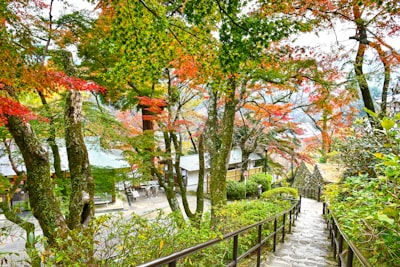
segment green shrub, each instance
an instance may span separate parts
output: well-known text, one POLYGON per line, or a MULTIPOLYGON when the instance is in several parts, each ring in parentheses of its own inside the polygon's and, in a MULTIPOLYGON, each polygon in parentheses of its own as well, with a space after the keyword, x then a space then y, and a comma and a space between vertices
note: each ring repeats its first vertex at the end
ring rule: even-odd
POLYGON ((380 119, 377 114, 367 111, 371 118, 376 119, 375 129, 371 127, 360 124, 352 136, 348 136, 346 140, 342 145, 339 150, 348 169, 346 177, 340 184, 327 186, 323 196, 328 203, 342 230, 364 255, 372 266, 387 267, 400 267, 400 155, 400 145, 399 130, 400 112, 392 118, 386 117, 380 119))
POLYGON ((251 180, 247 180, 249 181, 246 181, 246 197, 252 197, 257 196, 258 190, 258 185, 255 181, 251 180))
POLYGON ((261 195, 261 198, 264 199, 269 199, 273 200, 278 199, 292 198, 297 199, 298 197, 298 193, 297 189, 289 187, 278 187, 265 192, 261 195))
POLYGON ((245 182, 247 183, 231 180, 227 181, 227 198, 230 200, 239 200, 244 199, 247 197, 253 197, 257 196, 258 192, 258 183, 253 180, 254 179, 250 179, 245 182))
POLYGON ((227 198, 231 200, 237 200, 244 199, 245 197, 245 192, 246 188, 243 182, 239 182, 231 180, 230 180, 228 181, 227 182, 227 189, 226 187, 227 193, 227 198))
POLYGON ((258 173, 250 176, 250 181, 254 181, 257 185, 260 184, 262 185, 262 193, 271 189, 272 179, 272 175, 263 173, 258 173))
MULTIPOLYGON (((206 241, 218 238, 225 234, 275 215, 290 207, 290 203, 286 201, 276 204, 256 200, 250 201, 246 200, 233 202, 216 211, 220 222, 214 231, 210 226, 210 213, 205 214, 199 227, 193 227, 189 223, 177 223, 174 214, 165 215, 161 211, 158 217, 153 220, 148 220, 137 215, 128 216, 121 214, 105 215, 96 217, 91 223, 89 227, 77 230, 72 230, 65 236, 57 238, 53 244, 45 249, 42 254, 43 266, 107 266, 111 267, 128 266, 135 266, 173 253, 206 241), (94 236, 94 243, 90 236, 94 236)), ((227 259, 231 259, 232 253, 232 238, 182 259, 178 261, 178 266, 226 266, 227 259)), ((244 252, 257 243, 257 228, 240 236, 240 244, 239 253, 244 252)), ((264 237, 269 232, 272 226, 263 228, 264 237)))
MULTIPOLYGON (((257 222, 267 218, 272 217, 286 209, 288 209, 292 204, 288 201, 282 201, 279 203, 274 203, 256 200, 244 200, 242 201, 236 201, 231 203, 216 211, 216 217, 218 217, 220 221, 218 225, 218 232, 226 234, 257 222)), ((249 249, 257 243, 257 233, 256 228, 240 236, 239 249, 239 254, 240 254, 249 249)), ((272 232, 273 226, 273 220, 269 226, 265 225, 263 228, 263 236, 266 236, 272 232)), ((231 258, 231 250, 232 246, 231 244, 227 253, 231 258)), ((198 266, 214 266, 212 265, 199 265, 198 266)))
MULTIPOLYGON (((391 267, 400 266, 400 198, 392 192, 400 192, 400 186, 392 182, 388 182, 386 177, 382 176, 378 178, 369 178, 366 176, 358 176, 356 177, 349 177, 344 180, 342 184, 329 186, 324 193, 326 200, 330 205, 330 209, 338 221, 341 228, 349 238, 366 257, 373 266, 391 267)), ((400 170, 400 166, 396 167, 400 170)))

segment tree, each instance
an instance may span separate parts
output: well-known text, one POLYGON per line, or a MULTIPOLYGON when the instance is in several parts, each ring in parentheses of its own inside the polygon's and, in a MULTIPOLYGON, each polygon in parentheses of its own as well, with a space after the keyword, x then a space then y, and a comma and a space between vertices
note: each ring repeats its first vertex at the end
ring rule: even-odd
POLYGON ((371 87, 374 87, 373 79, 380 80, 381 88, 381 98, 380 117, 384 116, 387 111, 387 95, 391 85, 394 86, 394 82, 393 75, 399 63, 400 56, 394 47, 395 38, 399 35, 400 29, 397 22, 399 18, 398 6, 392 1, 379 1, 371 0, 369 1, 338 1, 334 2, 330 1, 303 1, 300 5, 295 1, 290 1, 285 5, 280 5, 271 1, 267 14, 278 12, 289 13, 300 16, 307 16, 311 19, 315 20, 315 29, 316 33, 327 27, 331 29, 337 34, 336 28, 338 28, 345 24, 350 30, 345 32, 348 38, 355 41, 355 49, 348 49, 343 45, 338 44, 337 48, 331 49, 338 52, 338 62, 346 63, 351 62, 354 72, 350 80, 354 79, 359 88, 365 108, 372 111, 376 111, 374 100, 371 95, 371 87), (376 62, 380 62, 376 69, 367 66, 376 62), (374 55, 374 59, 368 60, 369 55, 374 55), (353 60, 349 60, 349 55, 353 56, 353 60))
MULTIPOLYGON (((351 125, 355 117, 359 112, 352 103, 357 99, 357 94, 354 89, 350 87, 344 82, 346 74, 333 64, 334 58, 328 55, 318 56, 316 52, 312 54, 320 58, 319 66, 314 75, 302 84, 307 95, 309 104, 304 106, 302 110, 308 117, 311 121, 314 127, 320 132, 320 136, 314 137, 319 144, 318 149, 320 152, 320 161, 326 162, 328 153, 331 152, 332 140, 333 136, 338 135, 344 135, 351 125)), ((314 142, 311 140, 306 140, 311 144, 314 142)))
POLYGON ((218 220, 215 216, 215 212, 218 207, 226 204, 226 172, 233 138, 234 120, 239 97, 247 88, 248 76, 255 83, 263 79, 271 83, 284 84, 285 76, 280 77, 269 75, 268 70, 263 68, 263 64, 268 64, 269 58, 267 49, 272 42, 276 42, 297 31, 307 29, 301 21, 294 21, 287 16, 277 16, 265 17, 263 11, 266 7, 262 1, 253 4, 256 8, 247 13, 242 11, 249 8, 246 1, 206 1, 200 4, 196 1, 186 1, 184 10, 189 22, 200 25, 201 28, 212 30, 218 24, 218 38, 214 44, 215 48, 212 52, 215 59, 212 63, 213 75, 208 78, 207 83, 209 88, 208 115, 206 134, 207 146, 210 154, 211 198, 213 220, 216 224, 218 220))
MULTIPOLYGON (((189 210, 179 166, 179 156, 182 152, 182 145, 179 130, 182 126, 187 125, 181 114, 183 106, 192 99, 195 94, 184 93, 184 89, 176 84, 176 78, 172 66, 175 60, 181 55, 190 57, 192 54, 186 52, 199 46, 189 36, 188 26, 176 15, 178 10, 168 2, 122 1, 108 5, 103 2, 103 11, 95 26, 104 34, 100 39, 100 48, 103 42, 112 42, 112 56, 121 55, 116 61, 106 65, 110 70, 107 76, 98 75, 97 79, 102 79, 103 83, 113 84, 115 89, 111 87, 106 97, 116 105, 124 109, 136 107, 141 113, 140 129, 134 131, 140 135, 131 139, 132 149, 130 156, 133 160, 131 164, 139 164, 144 179, 153 179, 157 177, 160 184, 164 187, 171 209, 180 213, 180 208, 174 190, 176 181, 181 189, 184 207, 189 218, 201 215, 202 211, 193 213, 189 210), (162 132, 164 152, 157 148, 157 142, 156 131, 162 132), (104 20, 112 23, 111 32, 104 31, 104 20), (160 168, 161 164, 167 165, 167 179, 164 179, 163 168, 160 168), (163 158, 159 163, 156 158, 163 158), (176 159, 173 163, 173 154, 176 159)), ((92 41, 82 43, 79 50, 90 60, 96 59, 96 64, 90 64, 92 68, 104 67, 98 57, 93 52, 89 54, 88 48, 92 46, 92 41)), ((84 64, 89 65, 90 61, 85 60, 84 64)))
MULTIPOLYGON (((0 105, 0 121, 5 125, 21 152, 26 168, 26 188, 29 193, 32 211, 51 245, 57 236, 64 236, 68 234, 68 229, 79 227, 90 220, 90 216, 93 212, 93 193, 91 189, 91 177, 88 171, 87 157, 84 144, 75 140, 82 140, 80 124, 79 93, 75 91, 70 93, 73 99, 67 103, 66 118, 71 120, 66 134, 73 138, 67 138, 68 153, 71 160, 79 157, 81 165, 73 164, 72 168, 79 167, 74 173, 72 179, 79 190, 71 192, 71 197, 76 205, 67 222, 60 209, 59 204, 53 190, 54 182, 50 175, 50 162, 48 154, 29 121, 37 117, 22 103, 21 96, 34 92, 44 96, 63 89, 99 91, 101 87, 74 76, 69 76, 59 70, 69 71, 67 70, 48 66, 38 59, 42 59, 44 50, 37 46, 44 37, 48 41, 57 35, 44 25, 52 24, 52 7, 53 1, 48 5, 41 1, 12 1, 7 4, 1 4, 1 13, 5 15, 0 27, 1 41, 1 66, 3 75, 0 79, 0 87, 2 98, 0 105), (45 10, 49 10, 49 21, 35 15, 45 10), (86 190, 89 196, 88 200, 83 198, 81 193, 86 190), (88 201, 89 205, 83 205, 83 201, 88 201), (82 187, 83 183, 87 187, 82 187)), ((36 257, 33 265, 40 265, 40 259, 36 257)), ((64 67, 70 67, 64 63, 64 67)))

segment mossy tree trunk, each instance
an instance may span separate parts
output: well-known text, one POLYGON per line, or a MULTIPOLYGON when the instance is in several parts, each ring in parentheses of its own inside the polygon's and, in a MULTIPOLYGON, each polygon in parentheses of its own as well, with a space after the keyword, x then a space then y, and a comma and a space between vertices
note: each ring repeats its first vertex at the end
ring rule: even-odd
MULTIPOLYGON (((166 177, 164 177, 160 174, 156 175, 158 176, 159 184, 164 188, 168 202, 170 207, 173 212, 177 212, 178 216, 178 220, 183 220, 183 216, 180 207, 176 194, 174 190, 175 184, 174 170, 174 166, 172 158, 169 158, 164 161, 167 167, 166 172, 166 177)), ((163 132, 166 149, 166 154, 169 155, 172 153, 171 140, 170 136, 168 132, 163 132)), ((154 165, 154 168, 153 172, 158 173, 154 165)))
POLYGON ((48 239, 51 245, 57 235, 65 233, 67 229, 67 225, 55 196, 53 182, 50 175, 50 164, 47 151, 43 148, 34 131, 29 124, 21 120, 15 116, 10 116, 8 119, 7 127, 20 150, 24 160, 27 172, 26 188, 29 194, 30 205, 34 216, 38 221, 42 229, 43 233, 48 239))
POLYGON ((209 137, 210 157, 210 171, 211 211, 211 219, 214 226, 219 223, 216 212, 219 207, 226 205, 227 198, 226 193, 226 174, 228 167, 233 138, 234 121, 236 108, 235 91, 236 93, 236 81, 234 76, 228 79, 228 88, 226 91, 224 111, 220 126, 217 110, 217 104, 218 100, 217 91, 214 91, 210 98, 211 101, 209 111, 209 115, 207 123, 207 129, 209 137))
MULTIPOLYGON (((194 212, 191 211, 187 197, 187 192, 185 182, 183 179, 182 173, 180 167, 180 153, 176 153, 174 167, 175 167, 177 180, 180 189, 182 201, 185 213, 191 221, 198 222, 200 221, 203 212, 204 206, 204 171, 199 173, 198 182, 197 194, 196 211, 194 212)), ((171 133, 171 137, 176 151, 182 151, 182 141, 181 143, 182 138, 178 139, 176 133, 171 133)))
POLYGON ((200 226, 201 218, 202 215, 204 210, 204 191, 205 169, 205 155, 204 138, 204 134, 201 134, 199 138, 198 150, 199 154, 199 171, 198 184, 196 194, 197 198, 196 205, 196 215, 193 219, 194 223, 198 226, 200 226))
POLYGON ((65 116, 65 138, 69 164, 69 168, 71 177, 71 191, 69 207, 68 228, 73 229, 83 224, 87 224, 94 215, 94 181, 91 172, 88 155, 82 130, 82 99, 81 95, 78 91, 72 90, 67 93, 65 116))

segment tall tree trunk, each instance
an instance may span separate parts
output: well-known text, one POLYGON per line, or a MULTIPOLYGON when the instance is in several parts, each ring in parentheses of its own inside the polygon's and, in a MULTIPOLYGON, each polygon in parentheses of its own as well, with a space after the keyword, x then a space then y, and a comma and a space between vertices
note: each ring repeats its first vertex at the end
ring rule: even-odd
POLYGON ((166 186, 164 186, 165 191, 167 199, 167 200, 172 211, 176 213, 178 217, 177 218, 177 223, 185 221, 184 220, 184 219, 175 191, 174 192, 175 183, 172 159, 168 159, 167 162, 168 169, 167 170, 167 177, 166 186))
POLYGON ((387 109, 387 99, 391 77, 391 67, 389 62, 388 61, 386 53, 381 47, 379 44, 373 42, 369 42, 369 45, 376 50, 384 68, 384 77, 382 90, 381 99, 380 111, 379 116, 382 119, 385 115, 386 117, 387 109))
POLYGON ((94 203, 93 199, 94 195, 94 182, 90 168, 88 154, 84 141, 84 137, 82 131, 82 99, 81 95, 78 91, 72 90, 67 93, 65 116, 65 138, 69 164, 69 168, 71 177, 71 191, 69 209, 68 228, 73 229, 81 225, 89 223, 90 220, 94 214, 94 203))
POLYGON ((204 153, 205 155, 204 140, 204 134, 202 133, 199 138, 198 150, 199 154, 199 170, 198 185, 196 193, 197 198, 196 207, 196 215, 194 219, 194 222, 198 225, 200 224, 202 213, 203 215, 204 207, 204 190, 205 168, 205 160, 204 153))
POLYGON ((355 74, 356 72, 356 77, 362 96, 365 108, 373 112, 375 112, 374 104, 365 75, 363 70, 363 66, 365 53, 368 43, 366 26, 364 25, 364 21, 361 16, 362 14, 360 8, 357 4, 353 4, 353 9, 354 19, 357 25, 357 35, 349 38, 357 40, 359 44, 354 64, 355 74))
POLYGON ((29 255, 31 259, 31 265, 35 267, 39 267, 41 262, 40 255, 33 252, 35 249, 35 245, 34 241, 35 237, 35 225, 31 222, 22 219, 17 215, 15 211, 11 209, 11 202, 13 197, 26 173, 19 171, 12 156, 11 146, 11 142, 4 139, 3 143, 6 150, 9 161, 13 170, 17 175, 13 185, 6 193, 6 201, 0 203, 0 208, 3 212, 6 218, 10 221, 16 224, 21 227, 25 231, 26 235, 26 240, 25 247, 27 251, 33 251, 29 255))
POLYGON ((359 46, 357 52, 356 59, 354 64, 355 74, 356 72, 356 77, 362 96, 365 108, 373 112, 375 112, 374 102, 373 101, 369 88, 365 75, 363 71, 363 66, 365 51, 367 46, 365 44, 359 43, 359 46))
POLYGON ((240 181, 244 181, 245 177, 244 176, 245 172, 248 171, 249 167, 249 159, 251 152, 246 150, 242 150, 242 157, 241 174, 240 181))
POLYGON ((27 172, 26 188, 29 194, 30 205, 34 216, 38 221, 42 229, 43 233, 48 239, 51 244, 57 235, 67 231, 67 226, 53 190, 54 186, 50 174, 50 164, 47 152, 43 147, 36 136, 34 131, 28 123, 22 121, 17 117, 11 115, 8 119, 7 127, 19 148, 23 157, 27 172))
POLYGON ((236 88, 236 81, 234 77, 231 77, 228 82, 228 88, 225 103, 225 107, 223 116, 220 127, 218 124, 216 100, 217 100, 215 95, 211 106, 210 115, 208 123, 211 134, 213 144, 210 150, 211 167, 210 171, 211 183, 210 181, 211 199, 211 219, 214 226, 218 224, 218 219, 216 215, 216 212, 219 207, 226 205, 227 198, 226 193, 226 174, 228 167, 233 137, 234 119, 236 108, 235 96, 236 88))
MULTIPOLYGON (((181 196, 184 209, 185 213, 190 220, 195 222, 199 222, 203 212, 204 204, 204 190, 202 196, 197 190, 197 202, 196 211, 193 213, 190 209, 189 203, 187 197, 187 193, 185 184, 183 179, 182 174, 180 167, 180 154, 182 150, 182 143, 178 139, 175 133, 171 131, 170 133, 172 141, 174 145, 176 153, 175 162, 175 167, 177 180, 180 188, 181 196), (199 200, 199 198, 200 197, 203 199, 199 200)), ((198 183, 199 188, 203 188, 204 180, 204 171, 201 176, 199 173, 199 185, 198 183)))
POLYGON ((47 115, 46 117, 49 119, 49 136, 47 140, 53 154, 53 165, 55 172, 57 178, 61 179, 63 178, 61 166, 61 159, 58 146, 56 142, 56 130, 55 128, 53 116, 51 115, 51 111, 46 99, 42 92, 38 91, 41 101, 46 111, 47 115))
MULTIPOLYGON (((177 220, 183 220, 183 216, 180 207, 176 194, 174 190, 175 185, 174 170, 174 165, 172 159, 173 158, 168 158, 167 160, 166 158, 167 170, 167 174, 166 181, 162 181, 159 176, 159 181, 162 186, 164 187, 167 199, 168 202, 170 207, 173 212, 179 212, 179 219, 177 220)), ((164 136, 164 140, 166 148, 166 152, 168 155, 172 155, 171 140, 171 139, 168 132, 164 132, 163 134, 164 136)), ((153 172, 156 173, 156 169, 154 165, 153 167, 154 168, 153 172)))
POLYGON ((328 132, 328 126, 327 124, 328 120, 328 116, 327 111, 325 108, 323 111, 322 120, 321 135, 322 139, 321 152, 321 157, 324 162, 325 163, 327 159, 327 154, 330 150, 330 138, 328 132))

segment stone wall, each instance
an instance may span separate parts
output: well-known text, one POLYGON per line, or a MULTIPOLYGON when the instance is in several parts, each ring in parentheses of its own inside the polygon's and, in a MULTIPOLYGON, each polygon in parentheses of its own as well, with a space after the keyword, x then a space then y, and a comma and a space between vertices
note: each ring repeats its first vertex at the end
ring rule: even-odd
POLYGON ((328 183, 335 183, 339 182, 341 177, 343 173, 341 165, 327 164, 315 164, 312 172, 309 170, 313 168, 309 166, 303 162, 302 162, 299 168, 292 186, 295 188, 311 189, 315 189, 328 183))
POLYGON ((319 187, 319 186, 323 186, 324 182, 323 178, 320 171, 317 164, 316 166, 315 164, 313 173, 305 180, 304 187, 306 188, 315 189, 319 187))
POLYGON ((293 187, 296 188, 303 188, 308 180, 309 180, 309 178, 312 174, 308 167, 307 166, 304 162, 302 162, 298 169, 293 183, 293 187))

